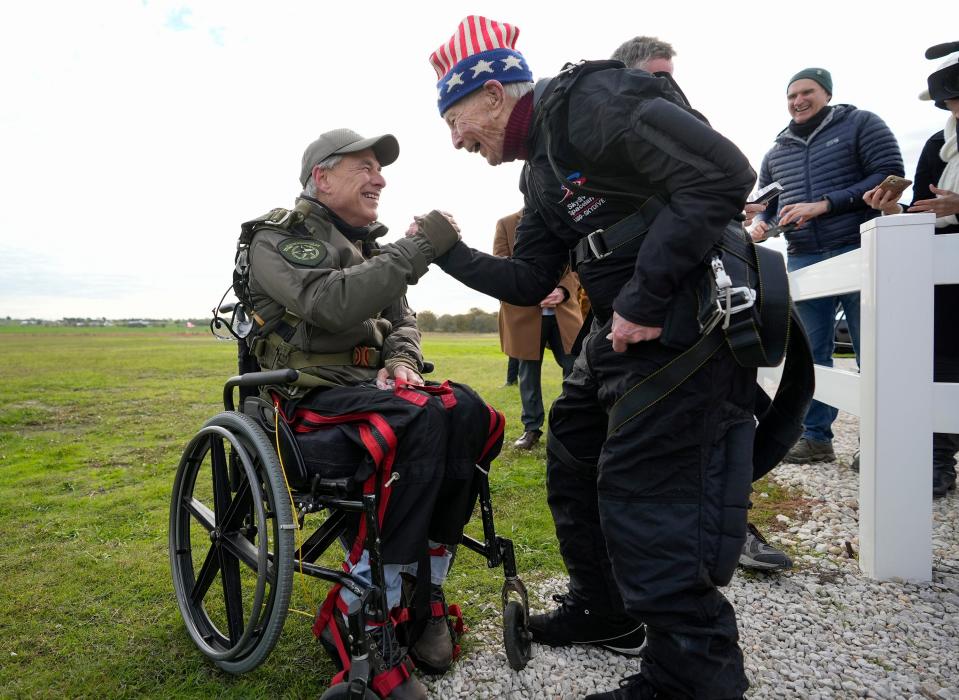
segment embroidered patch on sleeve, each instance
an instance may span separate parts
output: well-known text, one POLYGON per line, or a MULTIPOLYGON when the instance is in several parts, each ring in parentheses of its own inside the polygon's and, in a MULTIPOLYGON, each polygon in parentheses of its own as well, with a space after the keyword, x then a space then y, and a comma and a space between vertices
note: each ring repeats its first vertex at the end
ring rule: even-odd
POLYGON ((290 262, 299 265, 310 267, 316 267, 322 263, 327 257, 327 252, 325 248, 322 244, 295 238, 291 238, 285 240, 279 244, 278 250, 283 257, 290 262))

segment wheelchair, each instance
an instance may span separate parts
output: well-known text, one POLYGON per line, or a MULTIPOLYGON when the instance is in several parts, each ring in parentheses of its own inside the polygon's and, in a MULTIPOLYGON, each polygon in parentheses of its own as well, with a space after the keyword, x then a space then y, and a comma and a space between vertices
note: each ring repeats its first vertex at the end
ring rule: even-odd
MULTIPOLYGON (((241 343, 240 374, 227 380, 222 391, 224 411, 208 419, 187 445, 178 466, 173 487, 169 523, 169 556, 176 598, 187 632, 202 654, 227 673, 243 674, 265 662, 280 636, 288 611, 295 572, 341 586, 357 596, 347 613, 348 651, 351 661, 348 675, 322 695, 322 699, 379 697, 368 686, 369 665, 363 639, 367 621, 385 621, 388 615, 382 563, 380 559, 377 493, 363 493, 352 477, 334 478, 308 474, 294 434, 272 405, 258 396, 260 387, 297 385, 301 374, 296 370, 246 371, 241 343), (348 533, 363 532, 357 523, 365 524, 364 547, 370 554, 372 586, 344 570, 325 567, 316 562, 333 545, 349 547, 348 533), (320 521, 312 533, 305 536, 307 516, 320 521), (238 390, 241 406, 237 409, 233 396, 238 390)), ((467 549, 485 557, 489 568, 502 567, 505 580, 501 592, 504 646, 509 665, 516 671, 524 669, 531 657, 531 637, 527 627, 529 613, 527 591, 517 573, 512 540, 496 535, 487 473, 478 467, 473 473, 483 530, 483 542, 464 534, 458 550, 467 549)))

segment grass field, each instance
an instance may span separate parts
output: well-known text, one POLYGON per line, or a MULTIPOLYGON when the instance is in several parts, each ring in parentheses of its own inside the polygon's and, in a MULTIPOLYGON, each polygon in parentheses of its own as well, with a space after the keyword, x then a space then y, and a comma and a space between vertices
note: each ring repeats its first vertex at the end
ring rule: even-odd
MULTIPOLYGON (((276 650, 262 667, 240 678, 221 673, 200 654, 184 630, 172 589, 167 552, 167 524, 172 481, 181 451, 201 423, 220 410, 221 382, 235 372, 235 345, 216 341, 200 329, 114 329, 22 328, 0 327, 0 568, 4 581, 0 620, 0 697, 317 697, 325 688, 334 669, 311 635, 310 604, 326 595, 320 582, 296 580, 291 613, 276 650)), ((543 445, 527 454, 505 448, 490 474, 498 531, 515 541, 520 574, 528 583, 564 573, 545 500, 543 445)), ((424 351, 437 367, 433 379, 451 377, 470 384, 507 415, 507 445, 522 432, 518 389, 502 387, 506 364, 495 335, 434 335, 425 338, 424 351)), ((502 578, 500 570, 489 571, 477 556, 461 555, 447 588, 448 600, 465 602, 467 622, 494 613, 502 578)), ((760 500, 750 519, 760 523, 800 505, 765 481, 756 489, 770 495, 760 500)), ((542 388, 547 401, 559 394, 560 369, 547 359, 542 388)), ((479 533, 475 520, 469 530, 479 533)))

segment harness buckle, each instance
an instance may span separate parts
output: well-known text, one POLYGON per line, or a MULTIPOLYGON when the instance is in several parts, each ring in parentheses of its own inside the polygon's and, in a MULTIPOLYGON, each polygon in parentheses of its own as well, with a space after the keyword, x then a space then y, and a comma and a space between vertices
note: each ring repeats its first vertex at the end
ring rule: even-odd
POLYGON ((709 317, 701 326, 701 334, 707 335, 721 322, 724 330, 728 330, 733 315, 753 307, 756 300, 756 290, 745 286, 733 287, 732 282, 718 254, 711 259, 710 264, 714 275, 717 292, 715 306, 709 317))
POLYGON ((597 229, 586 236, 587 245, 596 260, 601 260, 609 256, 612 251, 608 250, 606 246, 605 241, 602 237, 605 229, 597 229))
POLYGON ((756 294, 755 290, 747 287, 728 287, 725 291, 725 310, 722 306, 717 298, 717 305, 724 317, 723 326, 724 330, 729 328, 731 317, 732 315, 753 307, 756 299, 756 294))
POLYGON ((284 228, 284 224, 292 217, 294 211, 290 210, 278 209, 279 210, 274 210, 270 213, 270 217, 264 222, 279 227, 284 228), (280 212, 284 212, 282 217, 278 218, 273 218, 279 215, 280 212))

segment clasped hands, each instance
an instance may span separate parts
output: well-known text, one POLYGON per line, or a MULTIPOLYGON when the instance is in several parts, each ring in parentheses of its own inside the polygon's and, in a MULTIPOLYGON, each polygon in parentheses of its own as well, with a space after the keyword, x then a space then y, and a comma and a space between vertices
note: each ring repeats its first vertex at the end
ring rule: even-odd
MULTIPOLYGON (((421 234, 419 230, 419 224, 425 216, 414 216, 412 221, 405 232, 405 237, 414 237, 421 234)), ((444 211, 440 211, 457 233, 461 233, 460 228, 454 218, 450 213, 444 211)))

